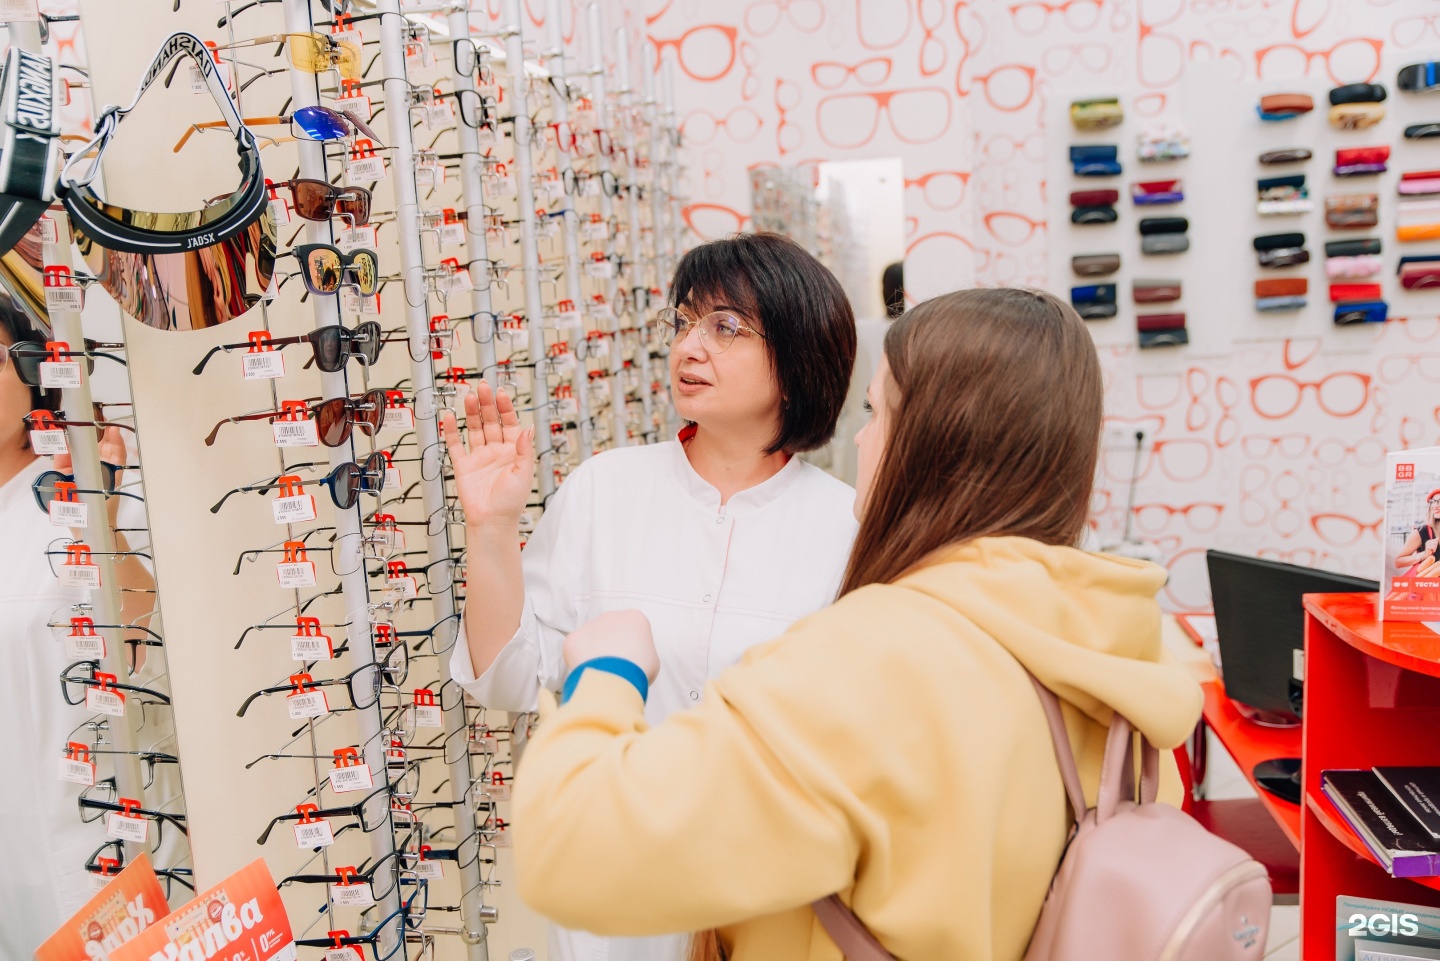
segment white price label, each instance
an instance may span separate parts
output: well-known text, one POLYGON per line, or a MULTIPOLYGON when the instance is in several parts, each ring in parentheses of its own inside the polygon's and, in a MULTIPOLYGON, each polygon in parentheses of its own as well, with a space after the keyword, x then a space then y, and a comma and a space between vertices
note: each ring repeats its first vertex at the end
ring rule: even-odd
POLYGON ((45 287, 44 291, 47 310, 51 312, 66 311, 80 311, 83 306, 83 288, 76 286, 64 286, 60 287, 45 287))
POLYGON ((421 859, 414 866, 414 873, 419 878, 429 880, 443 880, 443 864, 438 860, 421 859))
POLYGON ((59 241, 57 224, 54 218, 48 215, 40 218, 37 225, 41 242, 45 244, 57 244, 59 241))
POLYGON ((483 100, 487 100, 498 101, 500 93, 498 84, 493 81, 479 83, 476 88, 477 92, 483 100))
POLYGON ((454 121, 453 110, 448 100, 433 101, 425 110, 425 125, 431 129, 443 128, 453 125, 454 121))
POLYGON ((332 828, 326 820, 321 819, 310 822, 296 824, 294 830, 297 846, 301 848, 326 847, 333 844, 335 839, 332 828))
POLYGON ((316 422, 308 419, 301 421, 277 421, 273 423, 272 430, 276 447, 312 447, 319 446, 319 441, 316 422))
POLYGON ((283 355, 279 351, 269 350, 260 352, 248 353, 241 355, 242 367, 242 375, 244 380, 276 379, 285 376, 285 371, 283 355))
POLYGON ((62 527, 85 528, 89 526, 88 514, 89 506, 84 503, 76 501, 61 501, 57 499, 50 502, 48 506, 50 524, 62 527))
POLYGON ((578 334, 583 327, 583 317, 579 311, 572 310, 570 311, 563 311, 558 314, 556 320, 557 326, 570 329, 578 334))
POLYGON ((291 660, 302 661, 332 660, 334 655, 330 639, 324 635, 291 635, 291 660))
POLYGON ((369 907, 375 903, 368 883, 362 881, 351 884, 330 884, 331 899, 335 905, 340 906, 369 907))
POLYGON ((116 812, 111 812, 106 819, 106 828, 108 837, 115 839, 139 843, 145 842, 148 837, 148 821, 143 817, 129 816, 116 812))
POLYGON ((37 0, 0 0, 0 22, 38 22, 41 18, 39 13, 37 0))
POLYGON ((416 164, 415 175, 417 186, 426 187, 437 187, 445 183, 445 170, 440 164, 416 164))
POLYGON ((474 290, 474 284, 468 266, 453 271, 450 275, 447 287, 447 293, 452 294, 474 290))
POLYGON ((65 431, 61 429, 53 429, 49 430, 30 430, 29 435, 31 447, 36 454, 45 455, 65 454, 69 452, 65 431))
POLYGON ((272 502, 272 510, 276 524, 284 524, 315 520, 317 516, 315 498, 307 493, 293 496, 276 498, 272 502))
POLYGON ((414 705, 414 723, 416 727, 439 728, 443 726, 441 708, 436 705, 414 705))
POLYGON ((277 197, 269 201, 269 211, 276 227, 282 227, 290 224, 290 204, 285 198, 277 197))
POLYGON ((323 691, 315 690, 310 692, 287 695, 286 700, 288 714, 291 720, 320 717, 329 713, 328 702, 323 691))
POLYGON ((509 197, 515 194, 516 188, 514 179, 509 175, 504 175, 492 179, 489 183, 493 194, 500 197, 509 197))
POLYGON ((366 225, 362 226, 343 228, 337 232, 336 247, 345 252, 350 252, 360 248, 373 249, 376 245, 377 234, 375 225, 366 225))
POLYGON ((558 200, 564 193, 563 181, 556 178, 547 178, 542 180, 539 184, 541 194, 547 194, 551 200, 558 200))
POLYGON ((346 167, 346 174, 347 184, 351 186, 363 186, 371 182, 384 179, 386 175, 386 166, 384 157, 351 158, 346 167))
POLYGON ((386 583, 387 589, 399 592, 402 599, 409 600, 416 598, 418 594, 415 578, 409 574, 387 578, 386 583))
POLYGON ((442 224, 439 231, 441 245, 462 245, 466 242, 465 225, 459 222, 442 224))
POLYGON ((352 315, 360 313, 360 295, 357 289, 353 287, 347 286, 341 288, 339 292, 339 307, 342 313, 352 315))
POLYGON ((359 313, 363 315, 379 315, 380 311, 379 298, 378 290, 374 295, 360 297, 359 313))
POLYGON ((96 634, 65 634, 62 639, 66 657, 73 660, 80 659, 91 659, 96 660, 103 659, 106 654, 106 646, 103 636, 96 634))
POLYGON ((281 588, 310 587, 316 586, 316 570, 314 562, 308 561, 300 562, 282 562, 277 565, 277 575, 281 588))
POLYGON ((114 879, 114 875, 107 875, 87 872, 88 878, 88 888, 91 893, 98 893, 106 887, 114 879))
POLYGON ((88 590, 100 589, 101 583, 99 567, 93 564, 61 565, 59 579, 63 586, 88 590))
POLYGON ((124 716, 125 710, 123 693, 116 691, 102 690, 97 687, 88 687, 86 693, 86 708, 96 712, 118 717, 124 716))
POLYGON ((491 842, 497 849, 502 848, 507 849, 511 847, 511 842, 508 825, 495 831, 491 842))
POLYGON ((357 950, 349 946, 341 946, 341 947, 327 949, 324 955, 324 961, 363 961, 357 950))
POLYGON ((332 768, 329 772, 329 780, 333 791, 338 794, 371 789, 373 785, 373 778, 367 763, 342 767, 332 768))
POLYGON ((45 388, 55 388, 62 389, 80 387, 82 382, 81 366, 78 361, 66 361, 62 362, 48 361, 42 361, 39 365, 41 386, 45 388))
POLYGON ((586 241, 595 242, 602 242, 609 239, 609 226, 607 222, 603 221, 592 222, 582 225, 582 236, 586 241))
POLYGON ((500 801, 506 801, 510 800, 511 794, 510 784, 506 781, 492 782, 492 783, 486 786, 485 791, 493 800, 500 801))
POLYGON ((334 101, 334 108, 364 123, 368 123, 372 118, 372 105, 369 97, 362 95, 343 97, 334 101))
POLYGON ((83 761, 61 756, 59 764, 59 777, 61 781, 88 786, 95 785, 96 768, 94 762, 83 761))
POLYGON ((381 430, 414 430, 414 422, 413 411, 407 407, 388 407, 384 412, 381 430))
POLYGON ((386 468, 382 488, 384 490, 399 490, 402 486, 402 481, 400 468, 391 466, 386 468))
POLYGON ((598 279, 609 279, 615 277, 615 271, 613 262, 604 259, 598 260, 593 259, 586 264, 586 272, 588 276, 598 279))
MULTIPOLYGON (((478 146, 485 147, 496 146, 497 140, 495 131, 493 127, 487 125, 483 125, 476 129, 478 146)), ((486 95, 482 94, 482 98, 486 95)))

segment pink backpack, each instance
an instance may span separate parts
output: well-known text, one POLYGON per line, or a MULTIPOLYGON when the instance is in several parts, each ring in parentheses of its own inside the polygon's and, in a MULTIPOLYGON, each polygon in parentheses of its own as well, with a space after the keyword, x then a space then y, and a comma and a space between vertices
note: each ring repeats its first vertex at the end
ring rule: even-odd
MULTIPOLYGON (((1024 961, 1259 961, 1264 954, 1272 897, 1267 871, 1244 850, 1210 833, 1182 811, 1157 802, 1160 753, 1143 738, 1140 801, 1134 802, 1132 726, 1117 713, 1110 726, 1096 808, 1087 808, 1057 697, 1031 676, 1046 712, 1063 781, 1077 822, 1049 891, 1024 961)), ((849 961, 895 961, 837 895, 833 895, 812 905, 825 928, 849 961)))

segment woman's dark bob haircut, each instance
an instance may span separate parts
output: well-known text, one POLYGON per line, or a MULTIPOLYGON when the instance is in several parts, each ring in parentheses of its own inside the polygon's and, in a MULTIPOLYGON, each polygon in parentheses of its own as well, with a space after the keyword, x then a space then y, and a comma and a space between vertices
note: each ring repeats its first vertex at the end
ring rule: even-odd
POLYGON ((723 303, 762 330, 782 399, 781 423, 778 433, 765 452, 797 454, 824 446, 833 437, 856 359, 857 337, 852 307, 835 276, 800 245, 778 233, 736 234, 692 248, 680 259, 671 282, 670 305, 699 312, 723 303))

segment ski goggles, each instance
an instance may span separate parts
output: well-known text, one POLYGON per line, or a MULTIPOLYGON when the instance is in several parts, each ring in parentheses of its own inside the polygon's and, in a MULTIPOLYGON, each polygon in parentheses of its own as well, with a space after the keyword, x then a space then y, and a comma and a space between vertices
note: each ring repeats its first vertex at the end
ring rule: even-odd
POLYGON ((357 288, 361 296, 372 296, 379 288, 378 258, 374 250, 360 248, 346 253, 329 244, 302 244, 279 256, 295 256, 301 266, 300 275, 309 291, 318 295, 337 293, 346 283, 347 274, 350 278, 349 284, 357 288))
POLYGON ((59 191, 79 234, 107 250, 147 256, 194 253, 247 233, 258 221, 266 224, 273 249, 273 229, 268 220, 268 202, 255 135, 242 122, 218 72, 211 50, 191 33, 175 33, 166 40, 146 74, 130 107, 107 107, 96 122, 96 135, 66 163, 60 175, 59 191), (91 186, 101 168, 102 158, 122 122, 166 66, 181 56, 189 57, 204 80, 238 146, 241 183, 233 192, 207 203, 200 211, 165 213, 131 210, 100 199, 91 186))
MULTIPOLYGON (((322 372, 333 373, 343 370, 346 363, 352 357, 358 359, 361 364, 369 366, 375 362, 384 342, 383 332, 378 322, 367 321, 350 330, 338 325, 328 325, 302 335, 264 340, 264 346, 280 350, 289 345, 308 343, 313 350, 313 362, 322 372)), ((199 376, 216 353, 255 347, 257 342, 252 340, 247 342, 218 345, 210 349, 191 372, 199 376)))

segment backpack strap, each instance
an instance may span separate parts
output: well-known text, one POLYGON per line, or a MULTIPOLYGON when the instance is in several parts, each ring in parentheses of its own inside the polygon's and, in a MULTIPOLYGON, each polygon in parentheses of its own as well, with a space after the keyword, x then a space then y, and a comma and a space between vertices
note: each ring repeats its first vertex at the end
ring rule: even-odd
POLYGON ((1059 699, 1026 669, 1027 676, 1034 687, 1044 710, 1049 724, 1055 754, 1067 795, 1077 823, 1084 819, 1087 809, 1082 786, 1062 712, 1059 699))
POLYGON ((824 898, 814 901, 812 907, 821 923, 831 938, 841 950, 846 961, 897 961, 894 957, 880 944, 848 906, 843 903, 837 893, 824 898))
MULTIPOLYGON (((1111 816, 1122 799, 1136 800, 1134 778, 1134 745, 1136 732, 1128 720, 1116 712, 1111 720, 1102 767, 1100 786, 1097 796, 1096 822, 1102 822, 1111 816)), ((1159 781, 1159 752, 1141 733, 1140 738, 1142 763, 1139 802, 1148 804, 1157 801, 1159 781)))

